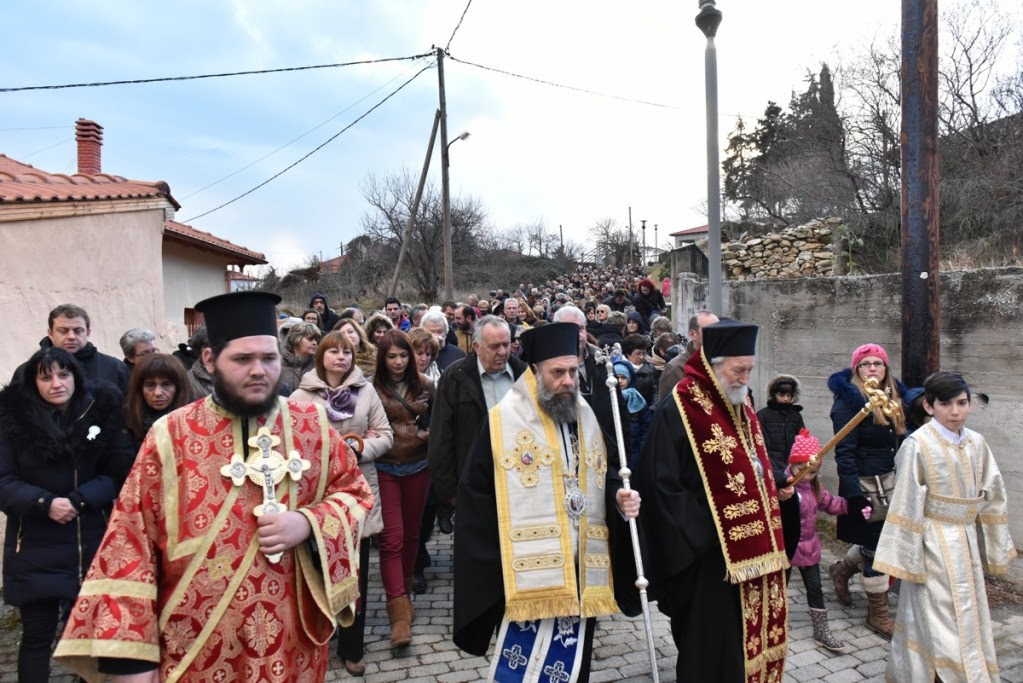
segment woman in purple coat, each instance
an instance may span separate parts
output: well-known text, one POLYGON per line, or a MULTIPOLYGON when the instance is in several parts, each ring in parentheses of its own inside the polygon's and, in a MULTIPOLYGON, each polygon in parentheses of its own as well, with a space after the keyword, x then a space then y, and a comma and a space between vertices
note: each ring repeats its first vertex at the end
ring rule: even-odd
MULTIPOLYGON (((819 565, 821 557, 821 543, 816 527, 817 512, 822 511, 835 516, 847 514, 847 502, 845 498, 832 495, 819 481, 815 471, 811 471, 794 486, 799 499, 801 523, 799 543, 790 565, 799 568, 804 584, 816 644, 833 652, 844 652, 847 646, 830 632, 821 584, 819 565)), ((820 442, 803 428, 796 437, 789 459, 789 473, 793 476, 808 465, 810 458, 820 450, 820 442)), ((791 569, 786 572, 788 578, 791 569)))

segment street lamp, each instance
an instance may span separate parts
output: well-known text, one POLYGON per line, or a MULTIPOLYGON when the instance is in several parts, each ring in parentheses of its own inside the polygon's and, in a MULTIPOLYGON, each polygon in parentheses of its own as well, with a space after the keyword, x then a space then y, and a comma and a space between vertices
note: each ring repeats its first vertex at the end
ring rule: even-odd
MULTIPOLYGON (((464 140, 470 137, 469 131, 464 131, 449 142, 445 142, 442 154, 442 193, 443 217, 444 278, 445 300, 453 300, 453 260, 450 218, 449 156, 449 149, 451 145, 460 140, 464 140)), ((442 137, 446 138, 446 122, 442 122, 442 137)))
POLYGON ((722 19, 722 12, 715 7, 715 0, 699 0, 699 12, 696 18, 696 23, 707 39, 705 54, 706 123, 707 137, 707 177, 708 199, 709 265, 708 275, 710 295, 709 309, 718 315, 722 314, 721 234, 720 213, 720 169, 718 143, 717 78, 716 48, 714 41, 717 29, 722 19))

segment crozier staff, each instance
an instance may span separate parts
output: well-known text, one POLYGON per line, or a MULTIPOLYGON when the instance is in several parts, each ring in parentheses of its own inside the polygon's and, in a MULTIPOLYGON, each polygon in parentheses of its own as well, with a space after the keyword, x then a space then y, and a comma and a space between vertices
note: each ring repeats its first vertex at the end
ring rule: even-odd
POLYGON ((588 681, 595 617, 617 613, 620 605, 632 615, 639 613, 634 587, 635 571, 625 518, 639 514, 639 494, 621 489, 617 449, 606 443, 592 411, 578 393, 578 327, 570 323, 553 323, 522 334, 524 358, 531 366, 492 410, 476 438, 459 483, 455 538, 454 642, 473 655, 485 655, 495 630, 498 634, 488 678, 503 681, 508 674, 524 676, 516 680, 588 681))
POLYGON ((327 643, 337 623, 351 623, 358 593, 357 568, 360 530, 374 499, 351 451, 330 427, 323 406, 278 398, 281 364, 273 312, 278 296, 261 292, 244 292, 215 296, 195 305, 205 316, 211 346, 202 352, 215 381, 213 395, 178 409, 158 421, 148 433, 111 516, 109 526, 75 604, 55 657, 91 682, 114 674, 114 681, 323 680, 329 657, 327 643))

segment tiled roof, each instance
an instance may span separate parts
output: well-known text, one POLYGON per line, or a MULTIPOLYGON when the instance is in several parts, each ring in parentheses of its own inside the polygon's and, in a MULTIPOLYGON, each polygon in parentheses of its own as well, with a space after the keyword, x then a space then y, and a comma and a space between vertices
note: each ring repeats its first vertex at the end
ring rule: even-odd
POLYGON ((170 193, 170 189, 166 182, 160 181, 152 182, 131 180, 104 173, 94 175, 76 174, 72 175, 48 173, 0 154, 0 204, 47 202, 164 197, 177 208, 181 208, 170 193))
POLYGON ((670 236, 674 236, 697 235, 707 233, 709 232, 709 225, 704 225, 680 230, 670 233, 670 236))
POLYGON ((246 265, 259 265, 267 263, 264 254, 250 250, 224 239, 215 236, 210 233, 198 230, 188 225, 167 219, 164 223, 165 230, 163 239, 170 239, 187 245, 204 249, 232 258, 231 264, 246 265))
POLYGON ((319 262, 320 274, 331 274, 340 272, 340 268, 347 258, 347 255, 342 255, 321 262, 319 262))

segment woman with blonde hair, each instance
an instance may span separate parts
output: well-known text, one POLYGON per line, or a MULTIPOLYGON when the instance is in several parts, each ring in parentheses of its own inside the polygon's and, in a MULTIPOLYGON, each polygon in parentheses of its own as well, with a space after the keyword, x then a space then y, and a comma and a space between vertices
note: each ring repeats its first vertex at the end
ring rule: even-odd
POLYGON ((436 362, 440 348, 440 344, 436 337, 422 327, 415 327, 408 334, 416 362, 417 370, 428 378, 435 384, 439 381, 441 373, 436 362))
POLYGON ((354 675, 361 675, 365 672, 364 653, 365 615, 370 543, 368 539, 381 531, 383 527, 378 480, 375 465, 376 458, 389 451, 393 443, 393 433, 382 404, 374 387, 366 378, 354 360, 355 348, 349 337, 341 331, 330 331, 323 337, 317 349, 314 368, 303 376, 299 387, 290 397, 324 405, 330 425, 342 435, 354 434, 363 440, 362 452, 358 456, 360 470, 373 490, 374 504, 360 533, 359 579, 360 599, 355 621, 351 626, 340 628, 338 632, 338 652, 347 671, 354 675))
POLYGON ((337 323, 334 329, 343 333, 350 340, 354 347, 356 365, 360 368, 367 379, 371 380, 375 371, 377 351, 375 345, 370 341, 364 328, 353 318, 344 318, 337 323))
POLYGON ((853 604, 848 582, 853 575, 862 571, 862 584, 868 600, 867 627, 887 639, 891 639, 894 626, 887 604, 888 576, 873 569, 874 557, 884 524, 887 507, 895 482, 895 455, 906 432, 906 425, 901 400, 907 390, 891 371, 886 350, 878 344, 864 344, 853 351, 850 367, 831 375, 827 384, 835 397, 830 414, 836 434, 868 403, 867 381, 874 379, 889 400, 890 418, 880 407, 873 410, 873 415, 859 423, 835 448, 835 459, 839 480, 839 495, 848 500, 848 514, 837 519, 837 537, 852 544, 845 556, 829 568, 838 600, 845 605, 853 604))

